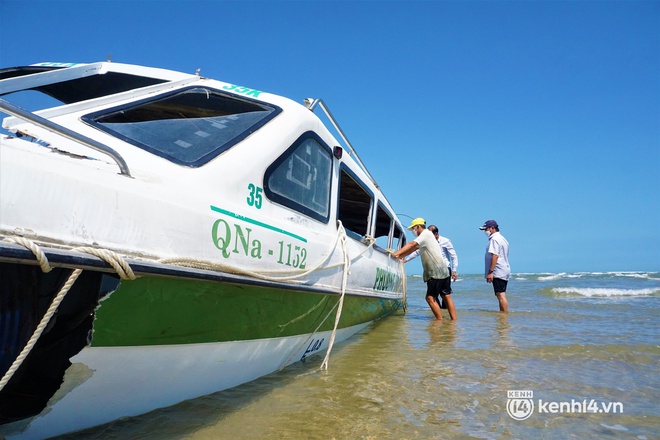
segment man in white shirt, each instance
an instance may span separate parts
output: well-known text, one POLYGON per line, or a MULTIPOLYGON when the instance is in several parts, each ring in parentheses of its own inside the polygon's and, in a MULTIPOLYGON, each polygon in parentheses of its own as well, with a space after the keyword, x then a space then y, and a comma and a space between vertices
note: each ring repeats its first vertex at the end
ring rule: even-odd
POLYGON ((498 223, 494 220, 487 220, 480 229, 484 231, 489 240, 485 256, 485 273, 486 281, 493 284, 494 291, 499 303, 500 312, 508 312, 508 303, 506 297, 506 290, 511 271, 510 266, 508 261, 509 245, 508 241, 500 234, 498 223))
MULTIPOLYGON (((437 226, 431 224, 427 229, 434 235, 441 248, 443 258, 446 264, 450 268, 451 280, 456 281, 457 277, 458 258, 452 243, 449 239, 440 235, 437 226)), ((405 264, 419 256, 420 252, 417 250, 404 259, 405 264)), ((446 309, 446 304, 443 299, 441 308, 446 309)))
POLYGON ((408 229, 413 231, 416 238, 402 247, 401 249, 393 253, 392 256, 401 259, 419 249, 423 268, 423 279, 427 284, 426 300, 437 320, 443 320, 438 296, 441 296, 447 305, 447 309, 451 319, 455 320, 456 316, 455 306, 451 297, 450 276, 449 270, 436 239, 434 235, 426 228, 426 224, 424 218, 416 218, 412 222, 408 229))

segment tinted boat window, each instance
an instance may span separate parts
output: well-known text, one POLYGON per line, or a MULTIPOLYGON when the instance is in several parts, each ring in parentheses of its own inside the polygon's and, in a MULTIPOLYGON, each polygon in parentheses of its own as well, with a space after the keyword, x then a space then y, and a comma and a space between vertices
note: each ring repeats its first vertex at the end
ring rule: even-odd
POLYGON ((281 111, 278 107, 234 97, 206 88, 190 88, 167 96, 106 110, 85 116, 84 120, 109 133, 137 146, 176 163, 189 166, 198 166, 202 165, 239 142, 262 126, 281 111))
POLYGON ((265 193, 270 199, 323 222, 327 222, 329 214, 329 206, 332 162, 330 149, 311 131, 302 136, 276 161, 267 170, 265 176, 265 193))

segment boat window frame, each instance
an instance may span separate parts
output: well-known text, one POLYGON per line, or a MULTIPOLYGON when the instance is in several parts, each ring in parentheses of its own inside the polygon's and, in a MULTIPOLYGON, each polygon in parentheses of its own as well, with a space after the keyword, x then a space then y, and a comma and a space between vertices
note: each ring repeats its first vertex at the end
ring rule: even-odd
POLYGON ((111 106, 98 111, 85 114, 80 119, 87 124, 111 136, 178 165, 194 168, 201 167, 236 145, 261 128, 281 113, 282 109, 277 105, 220 90, 207 85, 195 84, 127 103, 116 106, 111 106), (97 120, 128 109, 134 109, 149 103, 154 103, 196 89, 202 89, 229 99, 271 109, 271 113, 226 142, 210 150, 200 158, 190 162, 179 159, 165 152, 152 147, 105 126, 97 120))
POLYGON ((318 134, 312 131, 306 131, 301 135, 276 159, 269 165, 264 173, 263 182, 264 193, 269 200, 294 210, 304 215, 326 224, 328 223, 332 213, 331 204, 334 176, 335 161, 332 154, 332 149, 323 140, 318 134), (289 159, 292 154, 306 141, 311 139, 315 141, 328 155, 330 165, 326 206, 327 213, 325 216, 300 203, 293 199, 280 194, 276 193, 270 188, 269 181, 274 172, 289 159))
POLYGON ((336 211, 337 219, 341 220, 347 235, 359 241, 363 241, 368 235, 371 229, 375 198, 374 192, 361 180, 353 170, 344 163, 341 163, 339 170, 338 186, 336 211), (367 222, 365 229, 365 234, 360 234, 359 231, 352 230, 353 224, 348 224, 341 218, 342 214, 341 210, 342 198, 342 193, 344 173, 355 182, 360 189, 364 191, 369 198, 369 211, 366 217, 367 222))
MULTIPOLYGON (((398 231, 399 232, 399 236, 394 236, 394 232, 391 240, 398 239, 396 250, 403 248, 407 242, 407 239, 405 231, 397 222, 394 222, 393 232, 398 231)), ((395 249, 394 246, 393 249, 395 249)))
MULTIPOLYGON (((394 239, 397 238, 400 240, 400 236, 395 238, 394 233, 397 229, 394 215, 390 212, 382 201, 378 200, 376 207, 375 218, 373 225, 373 235, 375 240, 374 244, 374 248, 386 254, 386 249, 394 249, 394 239), (379 212, 383 212, 389 220, 389 225, 387 235, 378 235, 378 220, 379 212), (387 237, 387 246, 384 248, 380 245, 377 242, 380 237, 387 237)), ((403 231, 398 231, 402 234, 403 234, 403 231)))

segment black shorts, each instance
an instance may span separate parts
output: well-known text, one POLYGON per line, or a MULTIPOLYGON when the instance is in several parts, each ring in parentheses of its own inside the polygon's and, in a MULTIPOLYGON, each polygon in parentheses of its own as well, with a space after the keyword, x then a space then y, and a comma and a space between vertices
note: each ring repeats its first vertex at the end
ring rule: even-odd
POLYGON ((492 283, 494 291, 495 294, 500 293, 505 293, 507 287, 508 281, 506 280, 501 279, 497 278, 493 278, 493 282, 492 283))
POLYGON ((449 295, 452 293, 451 286, 451 276, 443 279, 438 279, 432 278, 427 281, 427 292, 426 296, 431 296, 437 299, 439 295, 442 296, 449 295))

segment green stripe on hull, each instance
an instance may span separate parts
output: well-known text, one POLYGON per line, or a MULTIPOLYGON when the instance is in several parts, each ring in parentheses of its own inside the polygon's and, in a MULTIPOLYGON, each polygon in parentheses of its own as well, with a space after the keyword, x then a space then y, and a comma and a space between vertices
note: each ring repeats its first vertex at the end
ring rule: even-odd
MULTIPOLYGON (((333 330, 336 310, 331 311, 339 300, 339 296, 256 286, 222 283, 210 281, 147 276, 131 281, 122 281, 118 290, 102 301, 96 312, 92 343, 93 347, 182 344, 220 342, 291 336, 314 332, 330 312, 330 315, 318 330, 333 330)), ((396 300, 377 298, 346 296, 339 327, 342 328, 374 320, 387 314, 396 309, 400 302, 396 300)))

